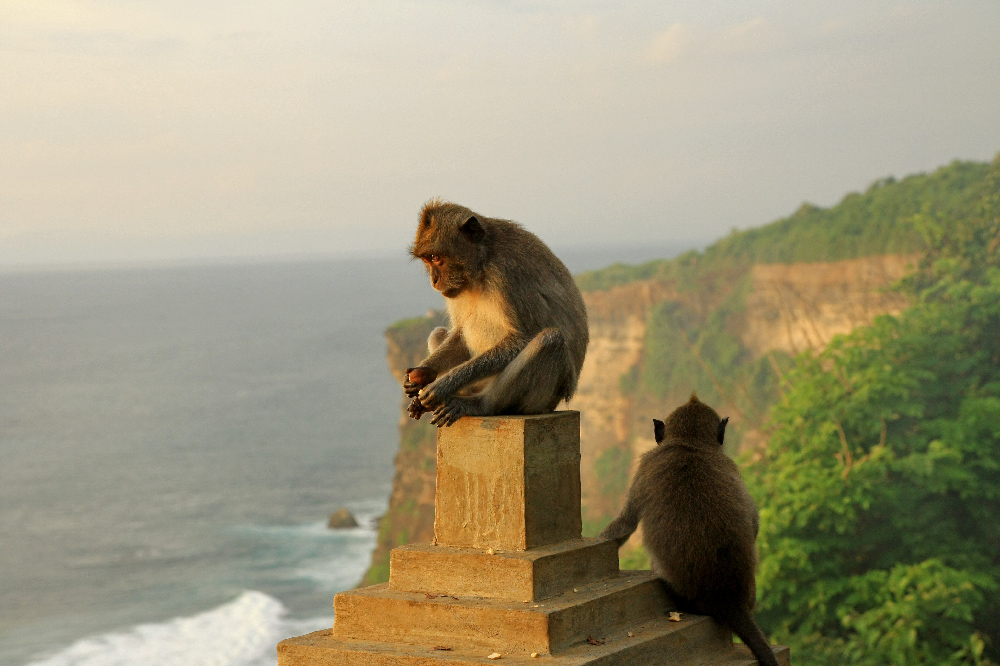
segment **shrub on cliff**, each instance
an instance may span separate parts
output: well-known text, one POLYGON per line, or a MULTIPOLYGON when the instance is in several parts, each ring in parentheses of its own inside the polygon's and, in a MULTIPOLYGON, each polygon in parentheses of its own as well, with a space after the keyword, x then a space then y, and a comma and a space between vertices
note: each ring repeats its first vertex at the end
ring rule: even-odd
POLYGON ((821 355, 800 357, 770 420, 771 436, 765 456, 747 476, 761 513, 758 617, 773 639, 790 644, 798 664, 983 664, 1000 657, 1000 283, 1000 160, 995 160, 989 184, 971 214, 963 220, 915 219, 932 248, 916 274, 906 282, 916 303, 899 317, 881 316, 872 325, 835 340, 821 355))

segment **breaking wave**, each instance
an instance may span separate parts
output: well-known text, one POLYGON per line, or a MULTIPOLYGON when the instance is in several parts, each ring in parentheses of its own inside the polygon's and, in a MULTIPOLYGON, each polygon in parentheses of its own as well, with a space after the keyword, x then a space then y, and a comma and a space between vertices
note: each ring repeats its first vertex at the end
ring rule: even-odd
POLYGON ((209 611, 160 623, 142 624, 124 632, 114 632, 80 640, 68 647, 40 661, 32 662, 29 666, 273 666, 276 662, 275 646, 281 639, 333 626, 333 617, 302 620, 288 619, 286 607, 276 599, 259 591, 247 591, 234 600, 209 611))

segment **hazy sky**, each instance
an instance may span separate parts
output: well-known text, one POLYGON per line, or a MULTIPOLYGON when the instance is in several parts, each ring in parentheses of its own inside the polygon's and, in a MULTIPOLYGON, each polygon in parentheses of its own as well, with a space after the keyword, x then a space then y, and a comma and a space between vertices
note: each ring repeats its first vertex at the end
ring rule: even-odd
POLYGON ((1000 7, 996 0, 907 2, 778 0, 707 2, 292 0, 0 0, 0 264, 310 253, 396 253, 409 243, 421 203, 436 195, 488 214, 518 220, 554 245, 637 244, 710 239, 791 213, 804 199, 825 206, 880 177, 933 169, 956 158, 986 160, 1000 149, 1000 7))

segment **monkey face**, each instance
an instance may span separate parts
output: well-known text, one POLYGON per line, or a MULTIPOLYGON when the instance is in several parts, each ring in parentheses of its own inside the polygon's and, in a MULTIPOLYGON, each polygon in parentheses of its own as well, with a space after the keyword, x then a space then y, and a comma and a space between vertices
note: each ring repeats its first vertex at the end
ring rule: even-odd
POLYGON ((413 256, 422 260, 427 268, 432 286, 448 298, 454 298, 475 281, 478 272, 477 267, 482 264, 483 246, 486 230, 479 218, 466 208, 452 204, 431 200, 422 210, 416 238, 411 250, 413 256))
POLYGON ((437 254, 432 254, 420 257, 427 268, 432 287, 439 291, 447 298, 453 298, 459 295, 465 288, 467 284, 467 278, 464 268, 461 263, 437 254))

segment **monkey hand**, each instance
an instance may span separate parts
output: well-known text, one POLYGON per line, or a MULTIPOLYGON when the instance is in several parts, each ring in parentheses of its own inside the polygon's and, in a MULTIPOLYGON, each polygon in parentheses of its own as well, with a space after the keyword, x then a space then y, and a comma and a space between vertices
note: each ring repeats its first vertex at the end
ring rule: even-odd
POLYGON ((449 381, 451 375, 447 375, 421 388, 420 388, 417 394, 417 398, 424 407, 431 410, 435 409, 443 404, 456 393, 457 387, 452 386, 453 382, 449 381))
POLYGON ((468 410, 468 405, 465 399, 458 397, 452 397, 443 401, 433 412, 430 424, 440 427, 450 426, 461 417, 467 414, 468 410))
POLYGON ((419 420, 423 414, 428 411, 415 396, 410 403, 407 410, 410 417, 415 420, 419 420))
POLYGON ((638 525, 637 514, 627 505, 623 512, 604 529, 598 536, 601 538, 616 541, 619 547, 623 545, 635 531, 638 525))
POLYGON ((403 386, 405 395, 414 399, 421 389, 435 380, 437 376, 437 372, 430 368, 420 366, 406 369, 403 386))

